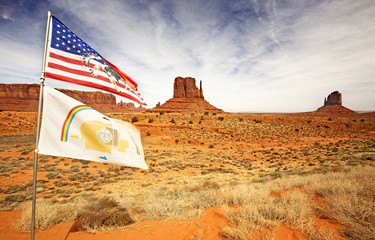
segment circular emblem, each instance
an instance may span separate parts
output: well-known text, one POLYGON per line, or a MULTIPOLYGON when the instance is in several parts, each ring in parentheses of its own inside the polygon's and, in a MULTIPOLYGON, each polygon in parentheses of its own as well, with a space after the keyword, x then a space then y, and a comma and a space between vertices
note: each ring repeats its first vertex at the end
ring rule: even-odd
POLYGON ((111 141, 112 139, 112 133, 108 130, 104 128, 99 130, 98 129, 97 136, 97 137, 100 142, 107 143, 111 141))

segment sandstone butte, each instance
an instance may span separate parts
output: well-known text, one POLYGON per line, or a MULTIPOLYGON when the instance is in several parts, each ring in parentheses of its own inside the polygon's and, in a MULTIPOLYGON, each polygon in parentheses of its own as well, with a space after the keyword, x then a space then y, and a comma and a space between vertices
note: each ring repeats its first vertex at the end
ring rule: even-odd
POLYGON ((327 98, 324 99, 324 105, 316 110, 316 111, 312 112, 311 115, 316 116, 335 116, 350 115, 357 114, 356 112, 350 109, 343 106, 342 105, 342 94, 338 92, 340 91, 335 91, 330 94, 329 94, 327 98))
POLYGON ((196 82, 195 78, 189 77, 176 77, 174 81, 174 90, 173 97, 161 105, 157 104, 155 108, 146 110, 146 112, 154 112, 177 113, 202 113, 206 112, 217 113, 223 113, 224 111, 215 107, 205 100, 204 98, 202 86, 202 81, 200 81, 200 86, 199 90, 196 86, 196 82))
MULTIPOLYGON (((38 107, 40 84, 0 84, 0 102, 1 110, 12 111, 23 111, 34 112, 38 110, 38 107)), ((122 102, 116 103, 116 99, 114 95, 98 91, 94 92, 88 92, 75 90, 59 89, 58 90, 67 95, 101 112, 141 112, 146 109, 142 107, 135 107, 133 103, 124 103, 122 102)))

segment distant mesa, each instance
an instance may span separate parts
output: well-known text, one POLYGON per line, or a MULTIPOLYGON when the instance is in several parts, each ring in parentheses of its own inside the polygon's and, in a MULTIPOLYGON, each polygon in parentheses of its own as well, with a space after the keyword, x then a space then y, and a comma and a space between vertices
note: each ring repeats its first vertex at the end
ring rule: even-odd
MULTIPOLYGON (((25 111, 32 112, 38 110, 38 107, 40 84, 0 84, 0 109, 10 111, 25 111)), ((133 103, 116 103, 116 97, 112 94, 100 92, 101 91, 92 92, 80 91, 76 90, 58 89, 63 93, 101 112, 141 112, 146 109, 142 107, 135 107, 133 103)))
POLYGON ((324 99, 324 106, 341 105, 342 105, 342 95, 339 91, 336 91, 332 92, 332 93, 328 95, 328 97, 324 99))
POLYGON ((146 112, 154 112, 177 113, 196 113, 211 112, 220 113, 225 112, 221 109, 219 109, 207 102, 204 98, 202 86, 202 81, 200 81, 200 86, 199 90, 196 86, 196 82, 195 78, 189 77, 176 77, 174 81, 174 88, 173 97, 163 104, 158 103, 155 108, 146 110, 146 112))
POLYGON ((316 111, 312 112, 312 115, 319 116, 333 116, 348 115, 357 114, 356 112, 350 109, 343 106, 342 105, 342 95, 339 91, 335 91, 330 94, 329 94, 327 98, 324 99, 324 105, 316 110, 316 111))

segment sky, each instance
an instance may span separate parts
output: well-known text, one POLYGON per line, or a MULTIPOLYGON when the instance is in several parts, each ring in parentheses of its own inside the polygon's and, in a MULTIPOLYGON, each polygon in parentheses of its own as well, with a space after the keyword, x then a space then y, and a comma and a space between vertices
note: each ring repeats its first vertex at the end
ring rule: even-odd
MULTIPOLYGON (((176 76, 196 78, 197 87, 202 79, 204 97, 209 103, 228 112, 302 112, 313 111, 322 106, 325 97, 336 90, 342 93, 343 106, 358 111, 375 111, 375 0, 369 0, 155 0, 21 0, 0 0, 0 83, 39 83, 42 62, 47 16, 49 10, 73 32, 138 83, 138 89, 150 108, 173 97, 173 83, 176 76)), ((51 87, 95 91, 91 89, 47 78, 45 83, 51 87)), ((126 103, 130 100, 118 98, 126 103)))

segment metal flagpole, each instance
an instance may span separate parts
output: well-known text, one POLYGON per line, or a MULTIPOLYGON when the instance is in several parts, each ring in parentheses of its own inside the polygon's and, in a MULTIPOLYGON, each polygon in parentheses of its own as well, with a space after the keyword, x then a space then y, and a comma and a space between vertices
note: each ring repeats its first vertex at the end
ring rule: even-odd
POLYGON ((51 16, 52 16, 50 11, 48 11, 47 23, 46 30, 45 38, 44 53, 42 63, 42 68, 40 80, 40 88, 39 101, 38 110, 37 129, 36 136, 35 149, 34 156, 33 187, 33 191, 32 210, 32 214, 31 239, 34 240, 35 236, 35 222, 36 200, 36 193, 37 173, 38 151, 39 134, 40 130, 41 112, 42 108, 43 96, 43 90, 45 78, 45 71, 46 59, 49 36, 50 24, 51 16))

